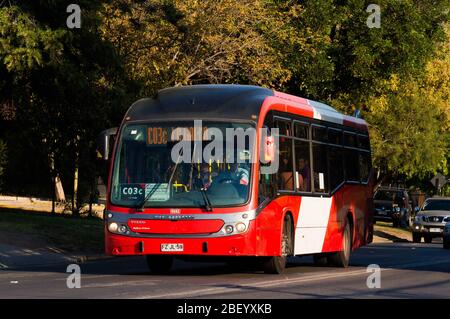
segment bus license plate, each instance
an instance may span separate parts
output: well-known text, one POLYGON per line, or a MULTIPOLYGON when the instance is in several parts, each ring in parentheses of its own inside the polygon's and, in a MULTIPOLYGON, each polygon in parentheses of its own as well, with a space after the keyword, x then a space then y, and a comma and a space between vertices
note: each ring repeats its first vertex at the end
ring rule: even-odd
POLYGON ((181 243, 172 243, 168 244, 161 244, 161 251, 164 252, 182 252, 184 249, 184 245, 181 243))
POLYGON ((430 232, 436 233, 440 233, 441 231, 441 229, 439 228, 430 228, 430 232))

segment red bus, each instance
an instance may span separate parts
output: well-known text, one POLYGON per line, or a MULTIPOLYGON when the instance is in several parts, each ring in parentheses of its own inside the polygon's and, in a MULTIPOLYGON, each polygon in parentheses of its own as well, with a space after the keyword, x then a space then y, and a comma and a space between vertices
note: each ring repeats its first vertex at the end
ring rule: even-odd
POLYGON ((342 114, 325 104, 260 87, 243 85, 194 85, 160 90, 155 97, 138 100, 129 108, 117 133, 111 158, 105 214, 105 249, 107 254, 116 256, 131 255, 145 255, 152 271, 165 272, 171 269, 174 258, 183 258, 195 256, 224 257, 232 262, 245 257, 262 264, 266 273, 280 273, 284 270, 287 256, 313 255, 315 263, 348 267, 351 251, 372 241, 373 232, 371 166, 371 152, 367 125, 364 120, 342 114), (262 127, 276 133, 262 138, 262 127), (275 170, 264 169, 276 162, 275 170), (247 134, 253 128, 256 134, 247 134), (209 158, 203 157, 208 149, 209 158), (216 137, 222 134, 222 140, 216 137))

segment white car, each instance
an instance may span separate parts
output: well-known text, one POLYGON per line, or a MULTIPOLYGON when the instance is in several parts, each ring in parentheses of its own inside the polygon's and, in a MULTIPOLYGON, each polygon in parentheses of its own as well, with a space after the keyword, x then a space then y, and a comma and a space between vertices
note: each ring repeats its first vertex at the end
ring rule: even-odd
POLYGON ((421 242, 422 236, 426 243, 431 243, 433 238, 438 237, 444 237, 444 227, 450 220, 450 198, 436 197, 428 198, 424 203, 422 207, 416 215, 413 226, 413 242, 417 243, 421 242))

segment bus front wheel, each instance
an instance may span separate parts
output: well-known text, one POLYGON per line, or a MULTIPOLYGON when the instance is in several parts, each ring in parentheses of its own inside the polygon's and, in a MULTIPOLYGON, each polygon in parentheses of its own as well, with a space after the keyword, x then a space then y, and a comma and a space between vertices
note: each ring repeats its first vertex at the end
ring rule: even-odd
POLYGON ((147 264, 152 273, 162 274, 169 273, 172 267, 173 263, 173 258, 172 256, 162 255, 147 255, 146 258, 147 264))
POLYGON ((328 260, 330 264, 331 265, 339 267, 344 267, 344 268, 348 267, 349 263, 351 250, 352 240, 352 234, 351 225, 348 219, 347 222, 344 232, 343 239, 343 250, 338 252, 333 253, 329 256, 328 260))
POLYGON ((268 274, 280 274, 285 270, 286 264, 287 256, 293 255, 293 225, 291 216, 288 214, 285 215, 283 226, 283 230, 281 244, 281 256, 277 256, 265 257, 263 262, 264 272, 268 274))

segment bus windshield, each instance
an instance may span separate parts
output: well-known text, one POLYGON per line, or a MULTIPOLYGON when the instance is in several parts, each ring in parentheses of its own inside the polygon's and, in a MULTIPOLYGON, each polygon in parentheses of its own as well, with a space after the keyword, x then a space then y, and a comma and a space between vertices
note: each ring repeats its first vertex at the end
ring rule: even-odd
POLYGON ((255 139, 254 129, 250 124, 193 121, 189 122, 174 122, 139 124, 127 124, 122 130, 115 159, 111 193, 111 202, 116 205, 132 207, 203 207, 207 201, 213 207, 241 205, 247 202, 251 175, 253 147, 255 139))

